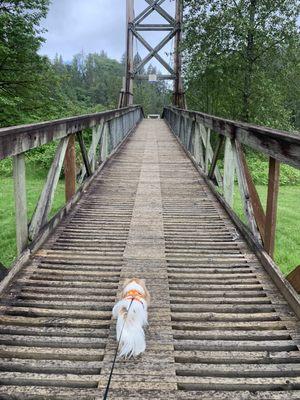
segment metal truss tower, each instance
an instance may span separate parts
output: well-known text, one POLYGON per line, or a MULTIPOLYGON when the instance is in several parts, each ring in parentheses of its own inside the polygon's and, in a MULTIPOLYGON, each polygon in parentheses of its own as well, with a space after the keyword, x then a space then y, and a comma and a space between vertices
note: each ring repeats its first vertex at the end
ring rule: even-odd
POLYGON ((146 79, 148 77, 140 74, 143 67, 154 57, 167 71, 168 75, 158 75, 155 79, 162 80, 174 80, 173 99, 173 105, 182 108, 186 108, 185 103, 185 97, 183 89, 182 74, 182 60, 180 52, 180 46, 182 38, 183 6, 183 0, 174 0, 176 4, 175 11, 175 17, 170 15, 162 6, 167 0, 144 0, 149 5, 135 17, 134 6, 134 0, 126 0, 127 14, 127 40, 125 76, 119 102, 119 108, 133 104, 133 83, 134 79, 146 79), (135 37, 149 52, 145 58, 135 67, 134 62, 133 45, 135 37), (169 42, 174 38, 174 68, 159 55, 159 51, 169 42), (150 32, 157 31, 166 32, 165 37, 161 40, 159 44, 153 47, 144 39, 141 32, 150 32), (157 13, 165 19, 166 23, 162 24, 146 24, 142 22, 153 12, 157 13))

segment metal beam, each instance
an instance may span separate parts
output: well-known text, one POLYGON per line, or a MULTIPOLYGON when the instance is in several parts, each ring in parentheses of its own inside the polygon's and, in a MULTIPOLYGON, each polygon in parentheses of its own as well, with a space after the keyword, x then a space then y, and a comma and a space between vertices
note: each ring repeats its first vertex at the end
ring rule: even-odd
MULTIPOLYGON (((175 72, 169 64, 163 60, 163 58, 159 55, 157 51, 156 52, 149 43, 136 31, 132 28, 133 33, 135 37, 139 40, 150 53, 148 55, 153 54, 153 58, 154 56, 164 67, 172 76, 173 74, 174 76, 175 72)), ((138 73, 141 68, 139 66, 135 69, 134 74, 138 73)))
POLYGON ((175 0, 175 16, 173 17, 161 6, 167 0, 145 0, 148 6, 134 18, 134 0, 126 0, 127 8, 127 41, 125 81, 119 97, 119 107, 123 107, 133 103, 133 79, 147 79, 144 74, 140 74, 142 69, 152 58, 156 58, 161 65, 167 72, 165 75, 160 74, 157 80, 174 80, 174 87, 173 104, 181 108, 185 108, 185 100, 181 75, 182 71, 182 64, 180 52, 180 44, 182 37, 181 28, 183 17, 183 0, 175 0), (133 39, 135 36, 139 41, 149 52, 143 60, 134 69, 133 64, 133 39), (174 67, 167 62, 158 52, 175 37, 174 56, 174 67), (160 43, 153 48, 143 36, 140 32, 153 32, 151 31, 166 32, 166 36, 162 39, 160 43), (168 23, 141 23, 154 12, 159 13, 168 23))
MULTIPOLYGON (((173 80, 175 79, 175 75, 157 75, 156 78, 158 80, 173 80)), ((136 74, 135 79, 142 80, 147 80, 149 79, 149 75, 137 75, 136 74)))
POLYGON ((173 26, 169 24, 136 24, 135 26, 134 24, 136 32, 137 31, 169 31, 173 30, 173 26))
POLYGON ((160 51, 176 34, 176 29, 175 29, 167 35, 149 54, 144 58, 136 68, 134 72, 135 75, 145 64, 147 64, 151 59, 152 58, 156 56, 159 50, 160 51))

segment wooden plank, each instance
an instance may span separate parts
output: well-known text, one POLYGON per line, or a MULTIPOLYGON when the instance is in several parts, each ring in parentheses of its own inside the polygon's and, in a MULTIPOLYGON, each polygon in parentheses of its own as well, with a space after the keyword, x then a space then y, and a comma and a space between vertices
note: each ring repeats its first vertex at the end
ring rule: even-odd
POLYGON ((300 265, 296 267, 292 272, 288 274, 286 278, 288 281, 299 294, 300 292, 300 265))
POLYGON ((268 195, 267 200, 266 218, 265 233, 264 242, 264 246, 268 254, 273 257, 274 253, 275 243, 276 221, 277 215, 277 206, 279 187, 280 164, 275 158, 270 158, 269 163, 268 195))
POLYGON ((235 166, 234 159, 234 153, 232 147, 231 139, 230 138, 226 138, 225 146, 224 161, 224 171, 223 182, 224 198, 230 207, 233 207, 234 193, 235 166))
POLYGON ((209 166, 209 162, 212 158, 209 157, 209 153, 210 139, 210 129, 205 129, 204 125, 203 127, 203 131, 205 131, 205 173, 208 174, 209 166))
POLYGON ((27 201, 26 186, 25 163, 25 154, 23 153, 13 157, 13 166, 14 188, 15 206, 16 228, 17 252, 19 256, 27 246, 28 240, 27 213, 27 201))
POLYGON ((240 153, 241 159, 241 161, 243 165, 245 173, 245 177, 247 182, 249 193, 250 199, 253 209, 254 216, 262 239, 263 239, 264 242, 265 234, 265 230, 266 216, 257 191, 252 178, 250 171, 248 167, 247 161, 243 149, 240 153))
POLYGON ((65 156, 64 164, 65 184, 65 194, 66 202, 70 201, 76 192, 76 155, 75 140, 75 136, 73 133, 69 138, 68 145, 65 156))
POLYGON ((55 156, 51 167, 48 174, 45 185, 41 194, 35 211, 29 226, 29 231, 31 239, 35 238, 40 231, 47 222, 49 213, 51 209, 55 191, 63 164, 68 143, 69 137, 62 139, 59 144, 57 148, 55 156))
POLYGON ((202 167, 200 168, 204 168, 204 155, 203 148, 200 131, 200 127, 198 123, 195 123, 194 143, 194 155, 196 162, 202 167))
POLYGON ((215 173, 215 171, 218 159, 219 159, 220 154, 224 140, 225 139, 224 136, 220 136, 217 143, 216 148, 214 152, 212 160, 210 169, 208 174, 208 178, 211 179, 212 179, 215 173))
POLYGON ((108 158, 109 154, 109 134, 110 132, 108 123, 106 123, 103 128, 104 130, 102 136, 100 152, 101 152, 101 161, 103 162, 108 158))
POLYGON ((241 198, 243 204, 245 216, 251 231, 254 236, 258 241, 262 239, 261 238, 257 226, 254 216, 253 208, 250 197, 248 185, 244 168, 244 165, 242 161, 242 153, 243 151, 240 143, 235 140, 233 147, 234 152, 235 156, 236 168, 238 179, 238 181, 241 198))
POLYGON ((83 137, 82 130, 81 132, 77 132, 76 134, 79 144, 83 160, 87 174, 88 178, 89 177, 92 175, 92 171, 86 148, 83 137))
MULTIPOLYGON (((104 129, 104 123, 101 123, 101 124, 95 127, 93 127, 92 134, 92 142, 88 152, 88 157, 90 164, 92 173, 93 172, 94 173, 96 169, 97 163, 98 162, 100 157, 98 159, 97 156, 97 147, 102 137, 104 129)), ((85 179, 86 173, 86 168, 84 163, 82 167, 79 181, 81 182, 85 179)))
MULTIPOLYGON (((199 125, 200 127, 200 132, 204 147, 205 147, 205 152, 204 169, 207 174, 208 170, 208 166, 209 162, 212 162, 213 156, 213 152, 210 141, 210 131, 207 131, 203 125, 199 125)), ((217 166, 215 169, 215 176, 218 183, 219 187, 222 187, 223 183, 221 174, 217 166)))

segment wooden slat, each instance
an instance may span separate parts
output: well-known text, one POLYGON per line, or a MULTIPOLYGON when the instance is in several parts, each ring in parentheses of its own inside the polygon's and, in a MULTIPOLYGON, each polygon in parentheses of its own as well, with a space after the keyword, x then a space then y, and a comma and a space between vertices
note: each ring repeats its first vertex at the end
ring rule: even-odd
POLYGON ((27 211, 27 199, 26 186, 25 163, 25 154, 23 153, 18 155, 13 158, 13 166, 14 188, 15 205, 16 223, 16 231, 17 251, 20 255, 27 246, 28 240, 27 211))
POLYGON ((82 132, 77 132, 77 134, 76 134, 79 144, 83 160, 87 174, 87 176, 91 176, 92 175, 92 171, 86 148, 83 137, 82 132))
POLYGON ((268 192, 267 202, 265 234, 264 241, 264 246, 268 254, 273 257, 275 245, 276 220, 277 214, 277 206, 279 187, 280 163, 275 159, 270 157, 269 164, 268 192))
POLYGON ((69 136, 68 146, 66 151, 64 163, 65 185, 65 197, 67 202, 71 200, 71 199, 74 195, 76 191, 76 157, 75 140, 75 136, 74 134, 69 136))
POLYGON ((51 210, 54 194, 56 189, 60 174, 62 168, 69 139, 64 137, 60 142, 57 148, 55 156, 47 177, 46 182, 41 194, 33 216, 30 223, 29 228, 30 237, 31 239, 35 238, 40 231, 47 222, 49 213, 51 210))

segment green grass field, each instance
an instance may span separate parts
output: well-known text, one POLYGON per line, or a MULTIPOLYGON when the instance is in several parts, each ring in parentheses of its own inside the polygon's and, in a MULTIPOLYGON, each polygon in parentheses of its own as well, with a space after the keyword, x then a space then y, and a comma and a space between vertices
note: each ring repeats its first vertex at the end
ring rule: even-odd
MULTIPOLYGON (((6 266, 10 266, 16 256, 15 224, 14 196, 13 179, 8 177, 4 177, 0 176, 0 250, 0 262, 6 266)), ((26 182, 27 186, 27 196, 28 218, 31 218, 41 192, 44 185, 45 179, 31 174, 31 176, 27 176, 26 182)), ((64 204, 64 182, 60 181, 57 187, 51 212, 53 216, 64 204)))
MULTIPOLYGON (((278 205, 277 222, 276 237, 275 260, 284 274, 287 274, 300 264, 300 211, 299 207, 300 195, 300 186, 281 186, 279 192, 278 205)), ((235 189, 234 205, 234 209, 239 216, 244 220, 242 205, 237 186, 235 189)), ((258 192, 263 205, 265 208, 267 193, 267 186, 256 186, 258 192)))
MULTIPOLYGON (((278 210, 278 219, 276 237, 276 243, 275 260, 285 274, 294 269, 300 262, 300 236, 299 232, 300 222, 300 214, 298 206, 300 197, 300 186, 284 186, 280 188, 278 210)), ((0 177, 0 219, 1 223, 0 238, 0 261, 7 267, 11 264, 15 257, 16 253, 15 230, 14 198, 13 195, 13 178, 0 177)), ((44 184, 45 178, 41 178, 37 173, 33 176, 31 172, 27 179, 28 219, 32 214, 44 184)), ((52 216, 59 210, 64 203, 64 182, 60 181, 57 188, 51 213, 52 216)), ((243 211, 238 191, 236 187, 234 207, 236 212, 243 218, 243 211)), ((257 186, 263 205, 266 203, 266 194, 267 190, 266 186, 257 186)))

